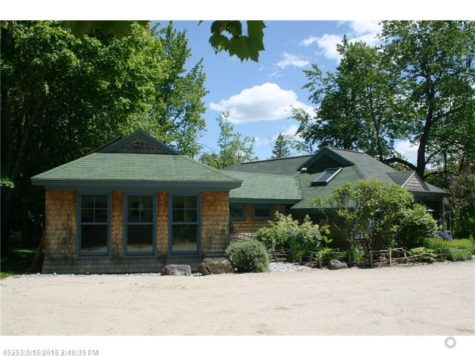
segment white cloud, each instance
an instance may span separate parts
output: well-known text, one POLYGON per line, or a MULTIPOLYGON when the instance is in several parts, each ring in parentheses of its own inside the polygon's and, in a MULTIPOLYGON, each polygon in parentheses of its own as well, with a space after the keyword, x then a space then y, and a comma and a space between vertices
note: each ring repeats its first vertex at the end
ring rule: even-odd
POLYGON ((256 147, 268 145, 272 142, 270 140, 266 138, 263 138, 256 136, 254 138, 254 146, 256 147))
POLYGON ((308 46, 314 43, 318 40, 319 37, 314 36, 310 36, 301 41, 300 45, 304 46, 308 46))
POLYGON ((230 112, 229 121, 235 124, 258 121, 268 121, 284 119, 290 117, 292 108, 302 109, 310 113, 314 113, 312 107, 298 100, 297 94, 292 90, 287 90, 280 88, 277 84, 268 82, 261 85, 257 85, 243 90, 238 94, 232 96, 226 99, 222 99, 217 103, 212 102, 209 106, 211 110, 223 112, 230 112))
POLYGON ((417 162, 417 154, 418 146, 416 145, 411 144, 411 142, 407 140, 403 140, 396 142, 395 147, 394 145, 395 150, 403 155, 405 159, 411 163, 416 164, 417 162))
POLYGON ((282 77, 282 75, 280 71, 274 71, 268 75, 269 78, 280 77, 282 77))
MULTIPOLYGON (((379 42, 378 35, 381 31, 381 27, 377 21, 350 21, 346 22, 350 28, 350 32, 346 34, 349 42, 364 42, 371 46, 375 45, 379 42)), ((316 43, 320 50, 322 50, 316 54, 322 54, 326 57, 340 62, 341 57, 337 50, 337 44, 341 43, 343 36, 336 34, 325 34, 319 37, 313 36, 305 38, 301 43, 301 45, 308 46, 314 43, 316 43)))
POLYGON ((285 52, 282 55, 282 59, 276 64, 282 69, 284 69, 289 66, 302 67, 309 65, 309 61, 307 60, 292 54, 285 52))
POLYGON ((332 34, 324 34, 322 37, 318 37, 316 41, 319 48, 321 49, 324 56, 330 59, 335 59, 333 60, 339 61, 341 57, 337 50, 337 44, 341 43, 343 37, 338 35, 332 34))
POLYGON ((351 21, 350 20, 349 25, 352 30, 354 34, 358 35, 370 33, 379 33, 381 29, 379 22, 379 21, 374 20, 362 21, 355 20, 357 21, 351 21))

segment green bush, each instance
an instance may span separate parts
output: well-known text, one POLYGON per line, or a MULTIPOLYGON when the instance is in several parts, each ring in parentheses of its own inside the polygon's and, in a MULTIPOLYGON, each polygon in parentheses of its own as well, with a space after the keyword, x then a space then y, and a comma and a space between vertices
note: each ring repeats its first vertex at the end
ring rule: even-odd
POLYGON ((364 251, 358 248, 352 248, 348 251, 347 256, 347 258, 348 262, 352 263, 357 264, 361 263, 364 257, 364 251))
POLYGON ((268 271, 269 263, 269 257, 265 247, 260 241, 254 240, 246 240, 244 241, 238 241, 231 243, 226 250, 226 254, 238 272, 264 272, 268 271))
POLYGON ((409 249, 412 248, 421 246, 423 243, 423 239, 431 236, 437 231, 437 223, 430 213, 428 213, 426 207, 417 203, 413 208, 409 208, 404 210, 402 219, 399 224, 400 226, 397 236, 397 240, 399 245, 409 249))
POLYGON ((449 260, 454 261, 466 261, 471 259, 472 257, 471 252, 467 251, 466 249, 454 247, 450 247, 449 250, 449 260))
POLYGON ((332 241, 327 238, 329 232, 328 228, 314 224, 308 216, 305 216, 304 221, 301 223, 290 215, 284 215, 276 212, 275 221, 271 221, 269 226, 261 228, 256 232, 255 237, 258 241, 262 242, 269 250, 289 250, 294 261, 300 261, 304 256, 308 256, 311 252, 315 252, 332 241))
POLYGON ((412 248, 409 252, 414 255, 419 255, 422 262, 426 262, 431 263, 435 262, 436 258, 437 258, 437 254, 434 250, 423 247, 415 247, 417 248, 412 248))

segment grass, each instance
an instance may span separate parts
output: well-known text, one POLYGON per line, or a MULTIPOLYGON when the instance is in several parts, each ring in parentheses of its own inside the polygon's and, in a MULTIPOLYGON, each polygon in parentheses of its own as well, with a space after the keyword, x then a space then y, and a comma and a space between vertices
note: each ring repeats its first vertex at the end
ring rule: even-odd
POLYGON ((0 273, 0 279, 6 278, 12 275, 22 274, 26 273, 28 268, 33 260, 36 252, 36 248, 19 247, 9 249, 6 256, 2 256, 1 260, 0 273))
POLYGON ((474 244, 472 240, 468 239, 457 239, 448 241, 440 238, 428 238, 424 240, 424 247, 435 250, 438 250, 445 254, 448 254, 450 248, 457 248, 465 250, 470 253, 474 253, 474 244))

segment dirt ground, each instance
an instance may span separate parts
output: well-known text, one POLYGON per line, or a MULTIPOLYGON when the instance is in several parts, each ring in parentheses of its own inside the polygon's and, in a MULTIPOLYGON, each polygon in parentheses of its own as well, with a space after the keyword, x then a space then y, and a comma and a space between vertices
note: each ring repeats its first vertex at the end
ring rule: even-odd
POLYGON ((104 275, 82 276, 38 275, 7 278, 1 282, 1 334, 6 335, 402 335, 475 335, 475 262, 460 262, 418 266, 371 269, 352 269, 336 271, 322 270, 302 272, 222 275, 202 277, 167 277, 155 275, 104 275))

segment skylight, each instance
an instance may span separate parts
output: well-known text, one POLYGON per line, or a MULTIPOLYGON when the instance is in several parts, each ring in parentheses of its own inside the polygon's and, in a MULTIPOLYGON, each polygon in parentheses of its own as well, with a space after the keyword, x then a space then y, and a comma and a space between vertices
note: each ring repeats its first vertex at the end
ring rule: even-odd
POLYGON ((341 168, 327 168, 316 178, 312 181, 312 185, 324 185, 326 184, 338 174, 341 170, 341 168))

